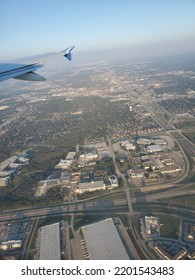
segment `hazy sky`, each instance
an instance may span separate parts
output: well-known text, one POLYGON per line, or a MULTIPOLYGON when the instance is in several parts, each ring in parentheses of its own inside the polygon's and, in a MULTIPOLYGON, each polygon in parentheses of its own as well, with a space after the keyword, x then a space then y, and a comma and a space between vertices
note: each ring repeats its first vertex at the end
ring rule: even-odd
POLYGON ((122 49, 131 50, 133 54, 138 55, 144 52, 151 54, 156 52, 171 51, 175 48, 179 51, 186 51, 195 49, 195 0, 88 0, 0 0, 0 59, 10 59, 22 56, 60 50, 71 45, 77 45, 75 52, 86 51, 102 51, 106 49, 122 49))

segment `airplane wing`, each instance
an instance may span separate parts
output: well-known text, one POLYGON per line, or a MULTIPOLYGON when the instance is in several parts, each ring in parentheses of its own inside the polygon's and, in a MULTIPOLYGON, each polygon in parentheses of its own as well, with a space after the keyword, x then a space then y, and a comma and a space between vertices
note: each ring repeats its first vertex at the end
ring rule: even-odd
MULTIPOLYGON (((36 57, 30 58, 31 63, 24 63, 20 64, 16 63, 12 63, 0 64, 0 82, 12 78, 23 80, 32 81, 42 81, 46 80, 46 78, 34 72, 35 71, 40 68, 44 66, 42 62, 47 60, 47 61, 55 57, 58 53, 49 53, 51 54, 46 54, 40 55, 36 57)), ((71 53, 71 52, 75 46, 72 46, 60 52, 62 54, 69 60, 72 60, 71 53)), ((24 58, 20 60, 24 61, 24 58)))

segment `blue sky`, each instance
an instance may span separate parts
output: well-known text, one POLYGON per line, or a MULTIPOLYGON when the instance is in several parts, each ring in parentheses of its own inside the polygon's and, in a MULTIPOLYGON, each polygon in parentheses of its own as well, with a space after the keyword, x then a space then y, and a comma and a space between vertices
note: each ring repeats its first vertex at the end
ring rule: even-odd
POLYGON ((106 49, 128 48, 128 47, 136 49, 150 45, 161 45, 165 43, 167 45, 180 47, 181 51, 192 50, 195 46, 195 0, 88 0, 34 0, 30 1, 24 0, 0 0, 0 60, 4 59, 15 58, 28 55, 60 50, 71 45, 77 45, 76 51, 98 51, 106 49))

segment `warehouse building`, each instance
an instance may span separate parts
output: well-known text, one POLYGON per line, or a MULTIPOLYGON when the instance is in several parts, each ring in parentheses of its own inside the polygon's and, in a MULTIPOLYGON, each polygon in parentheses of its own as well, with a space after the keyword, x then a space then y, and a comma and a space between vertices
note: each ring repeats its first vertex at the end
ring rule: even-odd
POLYGON ((55 223, 47 226, 44 226, 40 228, 39 237, 39 255, 38 259, 43 260, 60 260, 60 232, 59 223, 55 223))
POLYGON ((129 260, 129 257, 123 244, 112 218, 108 218, 108 219, 82 227, 82 238, 81 243, 83 247, 84 253, 86 259, 95 260, 129 260))
POLYGON ((69 233, 67 222, 63 221, 60 222, 41 227, 39 230, 37 241, 37 259, 44 260, 53 260, 70 259, 69 233))
POLYGON ((105 190, 105 185, 103 180, 99 181, 95 181, 80 183, 78 185, 78 190, 77 188, 76 192, 81 194, 81 193, 94 191, 99 190, 105 190))

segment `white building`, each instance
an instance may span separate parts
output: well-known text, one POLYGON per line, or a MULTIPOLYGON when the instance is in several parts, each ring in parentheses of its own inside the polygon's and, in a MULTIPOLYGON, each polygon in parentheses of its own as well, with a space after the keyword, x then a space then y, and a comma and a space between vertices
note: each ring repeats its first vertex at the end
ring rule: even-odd
POLYGON ((105 185, 103 181, 102 180, 100 181, 95 181, 89 182, 79 183, 78 185, 78 189, 75 191, 78 193, 90 192, 98 190, 105 190, 105 185))
POLYGON ((157 145, 166 145, 167 144, 165 140, 161 138, 157 138, 159 139, 153 139, 153 143, 157 145))
POLYGON ((153 143, 153 139, 144 138, 140 138, 137 140, 137 144, 142 145, 151 145, 149 144, 153 143))
POLYGON ((61 259, 60 242, 60 225, 59 223, 55 223, 47 226, 44 226, 40 228, 39 237, 39 259, 42 260, 59 260, 61 259))
POLYGON ((76 152, 69 152, 66 157, 66 160, 74 160, 76 155, 76 152))
POLYGON ((175 164, 176 165, 171 165, 165 166, 159 169, 162 174, 170 173, 179 172, 182 170, 179 166, 175 164))
POLYGON ((68 160, 64 159, 66 160, 61 159, 59 163, 54 167, 56 168, 60 168, 61 169, 68 170, 71 166, 73 164, 73 160, 68 160))
POLYGON ((112 175, 108 177, 112 187, 118 187, 118 181, 116 176, 114 175, 112 175))
POLYGON ((149 216, 145 216, 144 222, 145 226, 145 233, 148 235, 156 233, 160 234, 160 225, 159 218, 157 217, 149 216))
POLYGON ((162 151, 162 148, 158 145, 149 145, 151 146, 147 146, 146 150, 148 151, 146 152, 153 153, 162 151))
POLYGON ((8 250, 20 249, 22 246, 22 241, 20 240, 11 240, 7 241, 1 242, 0 249, 5 251, 8 250))
POLYGON ((108 217, 108 219, 82 227, 82 231, 84 238, 86 246, 84 249, 87 254, 87 257, 91 260, 129 260, 129 257, 127 253, 117 230, 112 219, 108 217))
POLYGON ((121 141, 120 144, 121 146, 125 148, 125 149, 129 151, 130 150, 136 150, 136 146, 132 143, 128 141, 121 141))

